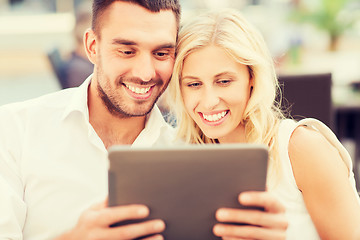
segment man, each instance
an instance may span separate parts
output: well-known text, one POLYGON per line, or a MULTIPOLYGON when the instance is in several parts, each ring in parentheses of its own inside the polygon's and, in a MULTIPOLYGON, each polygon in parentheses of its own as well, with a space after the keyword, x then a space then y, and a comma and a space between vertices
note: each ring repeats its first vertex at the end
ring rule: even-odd
MULTIPOLYGON (((165 228, 165 223, 161 220, 154 220, 112 228, 108 227, 113 223, 126 220, 144 218, 150 213, 146 206, 134 205, 108 208, 106 203, 107 191, 107 147, 116 144, 131 144, 135 147, 173 144, 173 130, 164 121, 159 110, 154 103, 166 88, 172 73, 175 55, 175 48, 179 21, 180 7, 177 0, 93 0, 93 28, 87 31, 84 38, 84 43, 89 60, 94 64, 94 73, 78 88, 68 89, 52 94, 22 103, 11 104, 0 108, 0 239, 123 239, 133 239, 150 235, 147 239, 162 239, 161 233, 165 228)), ((269 209, 268 221, 276 225, 283 217, 283 209, 279 203, 265 196, 257 198, 260 205, 269 209)), ((284 233, 283 228, 277 232, 284 233)))

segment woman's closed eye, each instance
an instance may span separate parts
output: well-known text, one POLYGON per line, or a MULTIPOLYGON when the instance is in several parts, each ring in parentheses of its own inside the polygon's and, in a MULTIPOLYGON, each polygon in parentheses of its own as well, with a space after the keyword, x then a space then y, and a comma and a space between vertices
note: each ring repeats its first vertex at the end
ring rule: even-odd
POLYGON ((218 80, 217 79, 216 84, 220 85, 225 86, 229 85, 232 81, 231 79, 220 79, 222 80, 218 80))
POLYGON ((202 84, 199 82, 191 82, 187 83, 184 85, 190 88, 196 88, 201 86, 202 84))

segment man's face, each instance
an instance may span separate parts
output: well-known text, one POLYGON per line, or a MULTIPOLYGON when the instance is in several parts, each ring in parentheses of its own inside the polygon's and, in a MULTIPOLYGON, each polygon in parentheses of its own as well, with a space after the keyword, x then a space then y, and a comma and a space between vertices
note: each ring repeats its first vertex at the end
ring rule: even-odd
POLYGON ((120 1, 116 1, 106 10, 100 19, 99 31, 96 39, 96 60, 94 73, 97 80, 97 85, 98 93, 109 110, 113 114, 120 117, 124 117, 143 116, 150 112, 158 98, 166 88, 170 79, 174 63, 177 28, 175 14, 170 10, 164 10, 157 13, 153 13, 142 7, 134 4, 120 1))

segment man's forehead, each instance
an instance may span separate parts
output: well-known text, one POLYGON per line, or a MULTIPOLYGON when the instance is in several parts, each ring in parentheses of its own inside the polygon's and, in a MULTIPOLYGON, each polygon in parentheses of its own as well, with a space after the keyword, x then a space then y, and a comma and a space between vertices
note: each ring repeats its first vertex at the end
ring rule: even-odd
POLYGON ((161 11, 157 13, 152 12, 140 6, 132 4, 128 4, 114 4, 114 6, 110 6, 109 10, 105 12, 101 20, 101 24, 98 33, 102 36, 99 36, 102 41, 104 40, 107 44, 111 44, 134 45, 152 50, 160 48, 166 45, 172 48, 176 46, 177 32, 176 18, 174 13, 170 10, 161 11), (133 9, 135 10, 132 12, 128 10, 133 9))
POLYGON ((158 12, 153 12, 139 5, 132 3, 121 1, 115 1, 104 11, 101 17, 101 28, 112 27, 124 27, 133 28, 135 32, 138 29, 144 31, 154 31, 158 29, 162 29, 170 34, 172 33, 176 35, 177 33, 177 24, 176 17, 175 13, 171 10, 161 10, 158 12))

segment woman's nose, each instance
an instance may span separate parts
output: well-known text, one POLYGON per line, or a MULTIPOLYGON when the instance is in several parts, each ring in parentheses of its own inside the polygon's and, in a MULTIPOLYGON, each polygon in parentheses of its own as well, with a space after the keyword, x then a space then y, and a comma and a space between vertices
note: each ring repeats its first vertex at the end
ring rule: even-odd
POLYGON ((220 101, 220 97, 219 97, 217 92, 216 91, 213 87, 209 87, 204 90, 204 93, 201 99, 201 101, 204 103, 202 104, 206 110, 211 110, 215 108, 219 103, 220 101))

